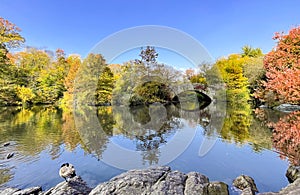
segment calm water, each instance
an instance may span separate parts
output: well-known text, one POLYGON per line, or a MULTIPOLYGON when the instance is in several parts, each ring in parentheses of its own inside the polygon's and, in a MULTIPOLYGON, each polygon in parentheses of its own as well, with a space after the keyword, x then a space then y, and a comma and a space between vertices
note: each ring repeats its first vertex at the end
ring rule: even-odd
POLYGON ((92 187, 96 186, 98 183, 106 181, 130 168, 140 168, 158 165, 166 165, 171 166, 173 170, 179 170, 184 172, 197 171, 202 173, 209 177, 211 181, 218 180, 226 183, 231 186, 233 179, 242 173, 253 177, 260 191, 277 191, 288 184, 285 173, 290 162, 280 158, 277 150, 273 148, 271 131, 266 127, 249 112, 238 113, 229 108, 223 113, 213 105, 199 111, 185 111, 173 105, 165 106, 156 105, 148 107, 137 107, 133 109, 126 107, 101 107, 78 111, 74 114, 70 111, 64 111, 51 107, 35 107, 28 109, 23 109, 16 107, 0 107, 0 187, 10 186, 23 188, 33 186, 41 186, 46 190, 62 181, 58 174, 61 163, 68 162, 74 164, 78 174, 92 187), (10 152, 14 152, 14 156, 10 159, 6 159, 6 155, 10 152), (7 142, 11 143, 6 148, 2 145, 7 142))

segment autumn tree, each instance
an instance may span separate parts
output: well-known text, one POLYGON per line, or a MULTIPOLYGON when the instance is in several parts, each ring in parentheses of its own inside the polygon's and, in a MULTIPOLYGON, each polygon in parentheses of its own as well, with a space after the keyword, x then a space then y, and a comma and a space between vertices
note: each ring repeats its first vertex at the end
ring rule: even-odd
POLYGON ((43 69, 40 79, 39 78, 40 84, 40 88, 43 92, 43 96, 46 98, 42 101, 45 102, 53 103, 55 102, 59 99, 63 97, 63 93, 67 90, 64 84, 65 78, 67 75, 69 71, 70 66, 67 62, 65 54, 63 50, 61 49, 57 49, 55 53, 55 59, 52 63, 50 68, 49 69, 45 71, 43 69))
POLYGON ((96 98, 98 81, 101 74, 104 69, 107 65, 105 60, 103 56, 100 54, 95 54, 91 53, 84 59, 80 67, 79 68, 75 78, 74 92, 74 96, 76 103, 80 103, 82 105, 97 105, 96 98))
POLYGON ((237 54, 232 54, 227 58, 223 58, 218 60, 215 65, 220 72, 220 75, 226 85, 227 95, 227 100, 231 103, 236 103, 236 101, 246 101, 250 99, 249 93, 247 88, 248 82, 247 78, 244 76, 243 71, 243 67, 245 63, 245 58, 241 57, 241 55, 237 54))
POLYGON ((64 84, 66 89, 69 94, 73 94, 74 90, 74 83, 76 75, 81 64, 81 61, 80 56, 76 55, 70 55, 66 60, 69 65, 69 71, 66 77, 65 76, 64 84))
POLYGON ((104 67, 99 76, 99 78, 96 90, 96 104, 100 105, 109 104, 111 103, 112 99, 112 91, 114 87, 114 76, 109 67, 104 67))
POLYGON ((14 55, 14 63, 19 69, 19 73, 20 71, 23 75, 19 78, 21 83, 20 84, 30 88, 35 89, 37 88, 38 82, 37 81, 40 76, 42 70, 47 70, 50 68, 51 62, 51 58, 45 51, 36 49, 37 48, 27 48, 23 51, 19 52, 14 55))
POLYGON ((15 48, 19 46, 20 46, 21 43, 25 42, 25 39, 19 34, 21 30, 21 29, 16 26, 16 25, 5 19, 1 17, 0 18, 0 62, 3 63, 6 58, 7 53, 10 48, 15 48))
POLYGON ((24 106, 28 105, 26 104, 28 103, 33 100, 33 99, 35 96, 35 95, 32 90, 33 89, 31 89, 27 87, 21 86, 17 86, 17 94, 20 99, 21 99, 23 107, 24 106))
POLYGON ((300 27, 296 27, 291 29, 288 34, 276 33, 273 39, 277 40, 277 44, 275 48, 265 56, 264 61, 264 65, 266 72, 266 81, 263 82, 261 88, 257 90, 256 97, 265 102, 271 105, 275 103, 283 103, 300 104, 300 39, 300 27))
POLYGON ((205 77, 205 73, 203 72, 195 73, 197 72, 193 69, 187 69, 185 72, 185 74, 187 78, 190 82, 194 84, 194 88, 197 89, 206 89, 207 87, 207 81, 205 77))
POLYGON ((17 97, 17 90, 16 90, 18 79, 18 70, 16 66, 10 63, 8 56, 9 49, 18 47, 22 43, 26 40, 20 35, 21 29, 14 24, 4 18, 0 17, 0 104, 15 104, 17 97))
MULTIPOLYGON (((239 54, 231 54, 226 58, 222 58, 218 60, 212 68, 216 73, 214 73, 214 77, 220 77, 224 82, 226 86, 226 101, 227 99, 226 115, 223 126, 220 132, 220 134, 224 139, 240 143, 244 143, 249 137, 249 129, 251 122, 251 110, 250 106, 248 102, 250 98, 249 92, 247 87, 248 85, 248 79, 244 76, 243 69, 246 62, 247 58, 243 57, 239 54)), ((220 79, 215 78, 214 79, 216 82, 220 79)), ((207 74, 211 77, 212 73, 207 74)), ((208 79, 211 80, 212 78, 208 79)))

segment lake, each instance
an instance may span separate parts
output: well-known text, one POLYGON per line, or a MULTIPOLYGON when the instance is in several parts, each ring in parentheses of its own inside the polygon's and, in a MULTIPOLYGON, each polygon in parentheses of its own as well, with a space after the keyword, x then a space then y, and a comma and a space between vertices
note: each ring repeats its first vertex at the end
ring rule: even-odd
MULTIPOLYGON (((289 164, 288 160, 278 157, 283 153, 274 147, 271 130, 266 127, 265 123, 255 117, 252 112, 238 112, 225 106, 226 112, 222 112, 212 104, 203 110, 193 111, 187 111, 175 105, 164 106, 160 104, 155 104, 151 106, 142 106, 131 108, 124 106, 116 106, 94 107, 78 110, 74 113, 70 110, 61 110, 51 106, 40 106, 24 109, 17 107, 0 107, 0 187, 9 186, 23 188, 34 186, 42 186, 44 191, 64 180, 57 175, 61 164, 65 162, 73 163, 78 174, 92 187, 113 177, 129 169, 160 165, 170 166, 174 170, 179 170, 186 173, 192 171, 196 171, 208 176, 211 181, 223 181, 229 185, 232 194, 236 193, 232 188, 232 180, 243 173, 253 177, 260 192, 269 191, 277 191, 288 184, 285 174, 289 164), (6 155, 13 151, 15 156, 6 160, 6 155), (3 145, 9 141, 8 147, 3 145)), ((268 116, 273 116, 274 121, 285 114, 268 111, 268 116)))

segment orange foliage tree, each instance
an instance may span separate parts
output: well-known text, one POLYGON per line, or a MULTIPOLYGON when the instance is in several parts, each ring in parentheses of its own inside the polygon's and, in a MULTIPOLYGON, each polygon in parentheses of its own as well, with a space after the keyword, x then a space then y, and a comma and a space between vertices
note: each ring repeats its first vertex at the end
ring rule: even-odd
POLYGON ((274 102, 274 101, 282 103, 300 104, 300 27, 297 27, 290 30, 288 34, 276 33, 273 39, 278 40, 277 46, 270 52, 265 56, 264 62, 264 66, 266 70, 266 80, 263 84, 263 87, 256 94, 257 97, 264 101, 274 102))

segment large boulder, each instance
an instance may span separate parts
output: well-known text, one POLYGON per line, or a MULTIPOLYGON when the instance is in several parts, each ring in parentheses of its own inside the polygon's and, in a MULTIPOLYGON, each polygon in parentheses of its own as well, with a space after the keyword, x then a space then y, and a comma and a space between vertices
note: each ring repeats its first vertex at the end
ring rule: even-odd
POLYGON ((48 195, 72 195, 70 194, 75 195, 89 194, 92 189, 87 185, 85 181, 82 180, 80 176, 76 176, 72 178, 70 178, 68 182, 64 181, 58 184, 54 187, 43 193, 41 194, 48 195))
POLYGON ((192 172, 187 174, 177 171, 171 171, 170 167, 157 167, 155 168, 150 168, 142 170, 132 170, 115 177, 110 180, 110 181, 100 184, 95 188, 91 191, 90 195, 103 194, 128 195, 133 194, 141 194, 145 195, 150 194, 169 194, 180 195, 189 194, 187 195, 200 194, 206 195, 211 194, 221 194, 228 195, 228 186, 224 183, 220 182, 210 183, 207 177, 199 173, 192 172))
POLYGON ((243 195, 254 195, 258 190, 254 181, 250 176, 244 175, 240 175, 233 181, 233 185, 237 188, 241 190, 243 195))

